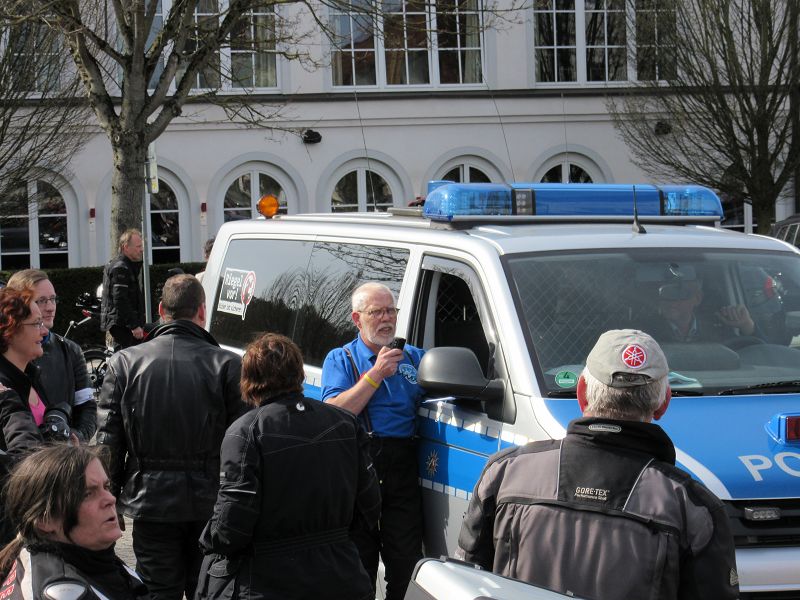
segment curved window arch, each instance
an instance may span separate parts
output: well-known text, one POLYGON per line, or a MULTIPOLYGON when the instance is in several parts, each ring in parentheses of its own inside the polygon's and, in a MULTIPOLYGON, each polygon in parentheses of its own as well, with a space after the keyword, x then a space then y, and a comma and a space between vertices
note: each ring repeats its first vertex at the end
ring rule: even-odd
POLYGON ((561 152, 552 156, 540 165, 532 180, 544 183, 602 183, 606 181, 602 169, 590 158, 584 154, 573 152, 561 152))
POLYGON ((541 183, 593 183, 593 180, 587 171, 577 164, 564 161, 566 162, 551 167, 541 178, 541 183))
POLYGON ((434 179, 454 181, 460 183, 482 183, 501 182, 505 180, 503 173, 491 161, 479 156, 467 153, 456 156, 445 161, 434 171, 434 179))
POLYGON ((343 175, 334 186, 330 201, 331 212, 372 212, 385 211, 394 204, 392 190, 388 182, 377 172, 361 167, 350 171, 343 175))
POLYGON ((265 195, 273 195, 279 200, 279 209, 278 214, 288 214, 288 204, 285 191, 281 185, 274 177, 257 169, 253 169, 239 175, 227 188, 223 200, 223 220, 226 221, 254 218, 258 216, 257 207, 258 200, 265 195))
POLYGON ((4 215, 0 220, 0 268, 7 270, 14 270, 26 268, 67 268, 69 264, 69 243, 67 209, 65 198, 59 190, 51 183, 42 179, 32 179, 16 184, 8 195, 4 204, 4 215))

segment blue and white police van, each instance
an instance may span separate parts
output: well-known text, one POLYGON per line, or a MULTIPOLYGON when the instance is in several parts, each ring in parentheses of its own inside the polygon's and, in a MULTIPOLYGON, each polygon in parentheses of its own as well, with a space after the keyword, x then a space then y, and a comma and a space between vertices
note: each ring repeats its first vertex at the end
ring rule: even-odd
POLYGON ((422 208, 392 209, 388 212, 295 215, 226 223, 220 230, 203 279, 210 309, 207 328, 224 347, 240 351, 259 331, 285 333, 299 344, 306 358, 306 394, 319 397, 322 362, 329 350, 352 340, 356 334, 350 316, 350 293, 360 282, 380 280, 396 292, 399 310, 397 335, 428 351, 419 368, 429 396, 419 409, 420 475, 425 511, 425 548, 427 556, 453 555, 465 508, 488 455, 509 446, 564 436, 568 422, 580 414, 574 390, 586 356, 600 333, 613 328, 639 328, 660 340, 671 367, 672 404, 660 423, 675 443, 679 465, 712 490, 727 506, 736 543, 742 598, 800 598, 800 254, 794 247, 772 238, 721 230, 721 204, 712 191, 696 186, 557 184, 448 184, 433 189, 422 208), (692 327, 679 332, 664 321, 668 306, 692 310, 692 327), (723 307, 736 307, 752 321, 737 327, 722 316, 723 307))

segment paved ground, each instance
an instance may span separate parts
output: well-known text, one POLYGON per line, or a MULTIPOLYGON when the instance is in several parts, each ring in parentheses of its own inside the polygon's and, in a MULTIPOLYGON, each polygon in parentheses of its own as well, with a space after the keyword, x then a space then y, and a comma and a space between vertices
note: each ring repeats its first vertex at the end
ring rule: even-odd
POLYGON ((131 535, 130 520, 126 520, 127 530, 123 532, 123 537, 118 540, 116 544, 116 553, 126 564, 132 568, 135 568, 135 559, 132 547, 132 540, 131 535))

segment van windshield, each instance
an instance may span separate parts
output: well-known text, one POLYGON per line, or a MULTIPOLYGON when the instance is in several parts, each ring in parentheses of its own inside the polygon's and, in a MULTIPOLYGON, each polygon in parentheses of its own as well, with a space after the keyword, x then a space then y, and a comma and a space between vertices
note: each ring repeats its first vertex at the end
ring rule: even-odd
POLYGON ((573 393, 586 356, 602 331, 618 328, 638 328, 651 334, 661 344, 670 365, 670 383, 675 393, 706 394, 742 391, 753 386, 763 386, 763 392, 800 391, 800 257, 789 253, 724 250, 658 248, 613 250, 573 253, 532 253, 507 257, 507 267, 515 301, 527 337, 530 354, 545 394, 552 396, 573 393))

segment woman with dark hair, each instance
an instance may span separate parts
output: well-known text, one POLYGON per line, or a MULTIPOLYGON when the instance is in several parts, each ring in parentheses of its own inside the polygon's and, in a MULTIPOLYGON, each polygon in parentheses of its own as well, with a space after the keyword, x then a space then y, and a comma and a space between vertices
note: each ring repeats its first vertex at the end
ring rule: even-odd
POLYGON ((114 543, 122 535, 117 518, 115 497, 108 491, 108 477, 95 449, 84 446, 57 445, 44 448, 28 456, 14 470, 6 487, 6 511, 17 532, 17 537, 0 552, 0 573, 4 579, 0 597, 15 600, 44 600, 56 598, 72 598, 84 600, 148 600, 150 596, 141 581, 114 553, 114 543))
MULTIPOLYGON (((32 360, 42 355, 42 342, 48 331, 43 322, 40 309, 33 300, 33 292, 15 290, 5 287, 0 290, 0 449, 5 453, 0 456, 0 486, 6 477, 12 461, 41 446, 44 440, 39 427, 43 422, 46 405, 45 395, 38 378, 36 368, 30 364, 32 360)), ((0 506, 0 544, 6 544, 13 536, 0 506)))
POLYGON ((303 360, 299 348, 285 336, 268 333, 247 346, 242 362, 241 391, 243 400, 255 408, 231 424, 221 445, 221 483, 213 515, 200 538, 205 556, 196 599, 226 598, 269 599, 331 599, 364 600, 373 597, 372 583, 362 566, 356 547, 348 535, 355 518, 376 525, 379 514, 379 489, 368 450, 368 438, 353 415, 341 409, 303 397, 303 360))

